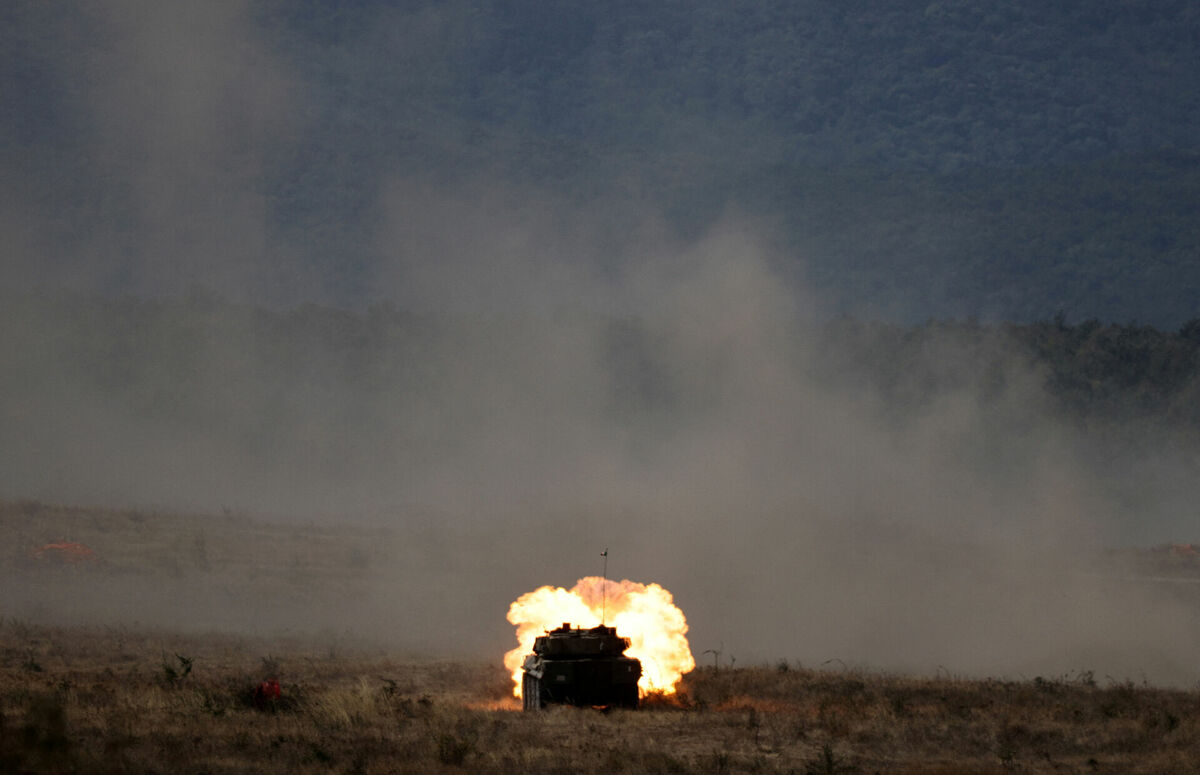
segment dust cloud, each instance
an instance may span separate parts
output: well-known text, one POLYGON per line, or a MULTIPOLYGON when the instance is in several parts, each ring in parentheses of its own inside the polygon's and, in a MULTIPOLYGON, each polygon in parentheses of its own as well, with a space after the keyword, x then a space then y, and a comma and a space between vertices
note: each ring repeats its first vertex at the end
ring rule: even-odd
MULTIPOLYGON (((822 349, 827 310, 774 239, 773 225, 730 207, 697 235, 675 231, 659 207, 614 184, 571 195, 481 168, 431 176, 397 167, 380 171, 363 206, 361 242, 344 259, 295 224, 278 224, 265 179, 317 111, 300 66, 281 55, 249 2, 181 8, 127 2, 90 10, 87 20, 51 18, 28 3, 22 28, 50 37, 39 66, 72 89, 56 94, 53 108, 73 130, 67 140, 22 141, 42 157, 6 155, 0 221, 15 233, 1 265, 6 283, 0 402, 0 497, 213 515, 211 533, 239 530, 228 513, 305 529, 379 530, 385 551, 362 565, 366 586, 320 588, 296 559, 286 588, 169 568, 157 589, 113 577, 72 592, 15 577, 0 613, 197 627, 337 630, 415 649, 500 658, 513 637, 503 612, 522 591, 595 573, 605 547, 613 575, 668 587, 688 617, 694 650, 717 649, 740 664, 782 659, 890 670, 1015 676, 1082 671, 1180 684, 1197 680, 1190 647, 1200 630, 1189 589, 1123 578, 1104 560, 1103 546, 1115 539, 1158 537, 1154 514, 1129 513, 1080 460, 1080 439, 1051 412, 1035 368, 1014 355, 1004 362, 1002 387, 968 385, 899 407, 822 349), (83 183, 34 179, 45 170, 85 172, 83 183), (359 306, 328 306, 348 288, 357 289, 359 306), (64 146, 83 158, 73 168, 52 157, 64 146)), ((968 369, 951 343, 928 351, 914 368, 968 369)))

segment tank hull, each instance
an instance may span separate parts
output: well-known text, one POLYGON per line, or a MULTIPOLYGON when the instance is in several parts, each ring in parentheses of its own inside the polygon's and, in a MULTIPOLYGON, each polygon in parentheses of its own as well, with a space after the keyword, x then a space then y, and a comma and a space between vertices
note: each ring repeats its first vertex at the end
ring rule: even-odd
POLYGON ((618 637, 612 628, 571 629, 567 624, 536 640, 533 654, 528 655, 523 664, 522 693, 524 710, 537 710, 552 704, 637 708, 639 701, 638 682, 642 673, 640 661, 622 654, 628 643, 626 639, 618 637))
POLYGON ((532 655, 526 662, 523 680, 523 694, 525 709, 534 710, 553 704, 565 704, 579 706, 600 706, 636 708, 639 700, 638 681, 641 674, 640 661, 628 657, 560 660, 544 660, 532 655))

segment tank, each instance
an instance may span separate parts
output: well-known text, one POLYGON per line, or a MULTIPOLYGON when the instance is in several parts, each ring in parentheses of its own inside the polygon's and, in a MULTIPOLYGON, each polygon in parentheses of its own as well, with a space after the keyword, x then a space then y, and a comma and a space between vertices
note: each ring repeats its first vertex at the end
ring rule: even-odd
POLYGON ((602 625, 587 629, 571 627, 570 622, 536 638, 533 650, 524 660, 522 691, 525 710, 536 710, 551 704, 637 708, 639 700, 638 685, 642 670, 640 661, 623 654, 630 644, 629 639, 618 636, 615 628, 602 625))

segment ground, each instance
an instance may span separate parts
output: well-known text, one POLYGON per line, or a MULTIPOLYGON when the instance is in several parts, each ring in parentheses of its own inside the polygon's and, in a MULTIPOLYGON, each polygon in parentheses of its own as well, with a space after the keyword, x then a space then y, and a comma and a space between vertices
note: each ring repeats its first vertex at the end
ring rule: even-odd
POLYGON ((700 668, 685 678, 679 698, 653 698, 639 711, 558 708, 525 714, 510 694, 510 682, 498 663, 452 663, 395 657, 377 652, 329 649, 317 643, 109 628, 55 628, 7 618, 0 627, 0 772, 148 772, 195 773, 292 772, 671 773, 681 772, 844 773, 1091 772, 1157 773, 1186 771, 1200 756, 1200 692, 1102 683, 1087 674, 1013 682, 895 676, 805 669, 787 664, 731 669, 700 668), (280 679, 281 698, 255 701, 254 688, 267 677, 280 679))
MULTIPOLYGON (((179 516, 0 502, 0 631, 0 773, 270 773, 324 772, 623 773, 1159 773, 1193 771, 1200 758, 1200 690, 1128 683, 1086 673, 998 681, 949 675, 918 677, 789 662, 732 668, 707 665, 686 676, 674 698, 648 698, 639 711, 558 708, 524 714, 501 665, 502 647, 493 660, 447 659, 447 651, 391 647, 386 637, 356 639, 337 629, 313 633, 288 628, 292 620, 244 605, 258 595, 307 614, 322 604, 337 612, 352 598, 371 606, 372 571, 397 561, 419 565, 421 552, 385 532, 271 526, 226 516, 197 520, 179 516), (35 553, 39 546, 62 541, 85 543, 96 555, 76 562, 35 553), (121 614, 131 601, 158 609, 139 623, 121 614), (278 699, 254 690, 270 678, 280 682, 278 699)), ((1194 574, 1193 559, 1166 550, 1117 559, 1144 573, 1194 574)))

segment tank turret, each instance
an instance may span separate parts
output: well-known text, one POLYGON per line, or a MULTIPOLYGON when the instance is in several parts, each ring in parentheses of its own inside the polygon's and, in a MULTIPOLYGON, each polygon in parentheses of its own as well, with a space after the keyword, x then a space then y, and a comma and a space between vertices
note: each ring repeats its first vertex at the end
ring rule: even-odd
POLYGON ((637 708, 639 697, 637 684, 641 676, 641 662, 623 654, 630 644, 629 639, 618 636, 615 628, 602 625, 591 628, 572 628, 569 622, 536 638, 532 653, 524 659, 522 691, 525 710, 539 709, 548 704, 567 704, 581 706, 609 706, 637 708))

